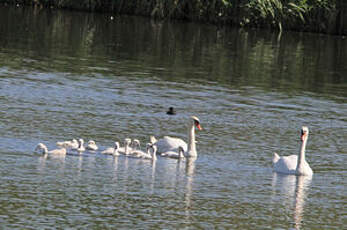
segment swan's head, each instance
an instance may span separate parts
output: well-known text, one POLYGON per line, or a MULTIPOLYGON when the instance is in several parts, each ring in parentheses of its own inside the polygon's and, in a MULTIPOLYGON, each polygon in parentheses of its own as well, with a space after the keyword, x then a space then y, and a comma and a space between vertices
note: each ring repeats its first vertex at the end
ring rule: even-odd
POLYGON ((88 143, 88 145, 95 145, 96 144, 95 141, 91 140, 89 140, 88 143))
POLYGON ((34 151, 34 152, 42 154, 45 154, 47 152, 47 148, 44 144, 40 143, 36 146, 36 147, 34 151))
POLYGON ((152 148, 153 150, 152 146, 153 148, 153 144, 149 142, 149 143, 146 144, 146 150, 148 154, 152 148))
POLYGON ((45 147, 45 145, 41 143, 39 143, 36 147, 36 149, 41 149, 45 147))
POLYGON ((85 141, 81 138, 78 140, 79 144, 79 148, 83 146, 84 142, 85 141))
POLYGON ((155 142, 156 144, 157 140, 154 136, 150 136, 150 143, 154 144, 155 142))
POLYGON ((129 138, 125 138, 124 142, 126 146, 129 146, 131 143, 131 139, 129 138))
POLYGON ((133 139, 132 144, 134 149, 135 148, 139 148, 140 146, 140 141, 137 139, 133 139))
POLYGON ((149 143, 146 144, 146 148, 149 149, 147 148, 152 148, 153 144, 149 142, 149 143))
POLYGON ((309 130, 307 126, 303 126, 301 130, 301 140, 304 141, 307 139, 309 132, 309 130))
POLYGON ((202 127, 201 127, 199 118, 195 116, 190 117, 192 118, 195 126, 200 130, 202 130, 202 127))

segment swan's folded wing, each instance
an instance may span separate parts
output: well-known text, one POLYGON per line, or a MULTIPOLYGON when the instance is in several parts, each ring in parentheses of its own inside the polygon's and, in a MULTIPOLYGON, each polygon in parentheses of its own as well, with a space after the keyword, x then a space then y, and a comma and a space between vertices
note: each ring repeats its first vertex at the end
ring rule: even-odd
POLYGON ((106 149, 101 152, 102 154, 106 154, 110 155, 114 154, 115 149, 111 147, 110 147, 106 149))
POLYGON ((61 142, 56 142, 56 144, 58 147, 69 148, 73 143, 70 141, 63 141, 61 142))
POLYGON ((178 147, 181 146, 182 146, 185 152, 187 151, 187 143, 181 139, 167 136, 165 136, 165 137, 159 140, 155 143, 157 147, 157 151, 158 153, 162 153, 170 151, 173 151, 178 152, 178 147))
POLYGON ((274 171, 277 172, 289 174, 295 174, 295 172, 297 164, 297 155, 289 155, 291 156, 286 156, 280 157, 280 158, 274 165, 274 171))
MULTIPOLYGON (((125 154, 125 147, 120 147, 118 150, 119 153, 121 154, 125 154)), ((131 147, 128 147, 128 153, 131 153, 133 150, 131 147)))
POLYGON ((66 153, 66 149, 62 148, 60 149, 56 149, 49 151, 50 154, 59 155, 65 155, 66 153))
POLYGON ((95 145, 88 145, 86 148, 86 149, 94 151, 98 150, 98 147, 95 145))

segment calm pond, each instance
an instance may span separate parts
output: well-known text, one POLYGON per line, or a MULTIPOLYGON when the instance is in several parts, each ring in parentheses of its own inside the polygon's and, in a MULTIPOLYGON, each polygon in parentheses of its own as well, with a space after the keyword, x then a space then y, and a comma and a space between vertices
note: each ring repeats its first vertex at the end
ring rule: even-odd
POLYGON ((0 222, 3 229, 69 229, 314 229, 342 229, 346 227, 347 169, 347 39, 317 34, 287 32, 280 34, 262 30, 246 30, 180 22, 157 22, 146 18, 118 16, 111 20, 110 15, 63 11, 0 7, 0 222), (143 149, 151 134, 159 137, 170 135, 187 140, 187 122, 191 115, 199 116, 203 130, 196 132, 198 159, 181 161, 159 157, 156 163, 122 156, 115 157, 94 153, 61 157, 44 157, 32 152, 40 141, 52 149, 57 141, 76 139, 95 140, 101 150, 113 145, 114 141, 123 142, 126 137, 139 139, 143 149), (310 128, 306 159, 315 173, 312 178, 280 175, 272 172, 272 157, 274 152, 284 155, 297 154, 300 146, 300 129, 304 124, 310 128), (166 115, 166 110, 172 106, 178 113, 173 116, 166 115))

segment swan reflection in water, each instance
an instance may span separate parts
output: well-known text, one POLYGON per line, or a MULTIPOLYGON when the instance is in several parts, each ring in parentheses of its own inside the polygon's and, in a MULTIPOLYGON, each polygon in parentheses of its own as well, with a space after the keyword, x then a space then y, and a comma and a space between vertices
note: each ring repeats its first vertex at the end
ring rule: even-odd
POLYGON ((109 155, 105 157, 105 159, 109 165, 109 167, 112 171, 113 176, 112 178, 116 184, 117 180, 118 182, 118 156, 111 156, 113 155, 109 156, 109 155))
POLYGON ((48 154, 45 154, 41 156, 38 158, 39 165, 38 163, 38 171, 43 172, 45 171, 46 163, 47 157, 48 159, 48 154))
POLYGON ((152 171, 151 180, 150 191, 151 189, 151 194, 154 194, 155 176, 156 166, 156 160, 152 161, 151 160, 152 171))
POLYGON ((41 175, 47 175, 47 171, 51 170, 52 169, 50 165, 46 163, 53 161, 54 163, 54 165, 59 165, 57 166, 59 167, 55 168, 56 172, 60 172, 63 174, 65 170, 65 161, 66 155, 60 155, 48 154, 44 154, 38 157, 38 164, 37 169, 41 175))
POLYGON ((273 173, 273 181, 272 185, 275 190, 280 185, 280 192, 283 193, 285 199, 285 203, 289 203, 289 207, 293 206, 293 216, 295 227, 295 229, 300 229, 301 227, 304 214, 304 209, 305 201, 307 194, 309 190, 312 179, 312 176, 302 176, 288 175, 273 173))
POLYGON ((195 170, 195 164, 196 158, 186 158, 186 171, 187 181, 185 195, 185 205, 186 203, 185 215, 188 222, 191 216, 190 213, 192 205, 192 186, 194 178, 195 170))

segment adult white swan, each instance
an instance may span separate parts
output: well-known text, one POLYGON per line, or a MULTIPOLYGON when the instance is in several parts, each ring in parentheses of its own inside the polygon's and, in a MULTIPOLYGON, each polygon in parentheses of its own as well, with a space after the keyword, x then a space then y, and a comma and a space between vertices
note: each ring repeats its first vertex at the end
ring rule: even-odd
POLYGON ((64 148, 56 149, 48 151, 48 148, 43 143, 39 143, 36 147, 34 151, 42 154, 46 154, 59 155, 65 156, 66 154, 66 148, 62 147, 64 148))
POLYGON ((151 140, 151 142, 155 145, 157 146, 157 151, 158 153, 162 153, 172 151, 178 152, 178 148, 181 146, 184 150, 184 153, 186 157, 197 157, 196 145, 195 136, 195 127, 196 127, 200 130, 202 129, 200 125, 200 121, 198 117, 194 116, 192 116, 189 121, 188 130, 188 146, 186 142, 181 139, 167 136, 165 136, 157 141, 152 135, 151 140))
POLYGON ((304 126, 303 126, 301 130, 301 148, 299 154, 299 156, 296 155, 284 156, 281 157, 276 153, 275 152, 272 160, 273 164, 273 168, 275 172, 287 174, 302 175, 306 175, 310 176, 314 173, 313 172, 309 165, 306 161, 305 158, 305 154, 306 144, 308 139, 309 131, 308 127, 304 126))

